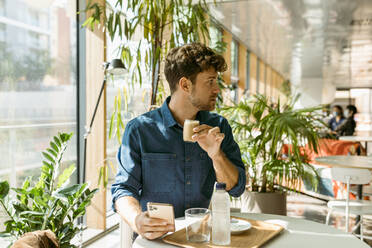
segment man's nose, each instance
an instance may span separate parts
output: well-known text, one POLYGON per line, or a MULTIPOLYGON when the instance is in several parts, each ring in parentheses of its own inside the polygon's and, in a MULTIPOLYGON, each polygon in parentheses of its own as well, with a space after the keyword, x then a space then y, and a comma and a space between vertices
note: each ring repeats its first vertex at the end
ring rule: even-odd
POLYGON ((213 93, 217 94, 221 91, 220 90, 218 83, 216 83, 214 89, 213 88, 213 93))

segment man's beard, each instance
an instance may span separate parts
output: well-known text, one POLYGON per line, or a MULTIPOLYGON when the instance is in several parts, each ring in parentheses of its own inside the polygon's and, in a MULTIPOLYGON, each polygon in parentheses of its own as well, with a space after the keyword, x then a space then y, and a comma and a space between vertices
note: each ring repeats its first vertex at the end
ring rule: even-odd
POLYGON ((190 95, 189 99, 192 105, 200 111, 211 111, 215 109, 215 101, 213 105, 210 98, 209 102, 207 103, 203 103, 201 99, 196 97, 195 96, 194 92, 192 92, 191 97, 190 95))

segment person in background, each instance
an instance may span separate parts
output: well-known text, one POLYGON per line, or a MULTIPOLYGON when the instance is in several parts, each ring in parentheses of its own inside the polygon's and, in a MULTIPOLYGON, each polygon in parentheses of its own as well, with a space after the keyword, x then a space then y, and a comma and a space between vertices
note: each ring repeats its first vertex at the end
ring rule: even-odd
POLYGON ((332 111, 333 116, 328 123, 329 128, 331 129, 332 133, 336 132, 336 128, 340 125, 342 124, 345 119, 343 115, 343 110, 341 106, 339 105, 335 105, 333 108, 333 113, 332 111))
POLYGON ((357 108, 353 105, 348 105, 345 110, 344 115, 346 118, 335 130, 338 136, 349 136, 353 135, 355 130, 356 124, 354 117, 357 112, 357 108))
POLYGON ((332 116, 330 111, 331 111, 330 107, 329 105, 325 105, 322 109, 322 119, 325 123, 329 123, 330 119, 334 116, 332 116))

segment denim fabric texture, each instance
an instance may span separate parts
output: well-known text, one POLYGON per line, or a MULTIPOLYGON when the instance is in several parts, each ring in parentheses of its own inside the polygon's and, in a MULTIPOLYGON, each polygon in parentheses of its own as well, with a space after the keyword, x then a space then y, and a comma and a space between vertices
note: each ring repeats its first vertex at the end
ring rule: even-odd
MULTIPOLYGON (((144 114, 132 120, 127 124, 117 156, 118 164, 118 172, 114 183, 111 187, 113 208, 116 200, 124 196, 132 196, 140 202, 143 212, 147 209, 147 202, 171 203, 174 207, 176 217, 184 216, 185 209, 196 207, 208 207, 213 193, 216 177, 212 161, 204 150, 196 143, 183 142, 183 129, 174 119, 168 107, 170 96, 161 107, 144 114)), ((219 115, 208 111, 199 111, 196 118, 202 124, 206 124, 213 127, 218 126, 225 137, 221 145, 222 150, 230 161, 235 165, 239 172, 239 179, 237 184, 228 192, 231 196, 238 197, 244 192, 246 182, 245 169, 242 161, 239 147, 233 138, 231 128, 226 119, 219 115)))

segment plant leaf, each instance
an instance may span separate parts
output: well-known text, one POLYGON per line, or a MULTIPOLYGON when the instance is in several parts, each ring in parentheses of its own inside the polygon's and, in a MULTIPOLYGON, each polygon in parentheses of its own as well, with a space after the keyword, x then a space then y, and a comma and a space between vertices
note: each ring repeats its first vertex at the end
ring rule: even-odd
POLYGON ((6 181, 1 181, 0 184, 0 198, 3 199, 8 195, 10 187, 9 188, 9 183, 6 181))
POLYGON ((59 188, 63 186, 67 181, 67 184, 69 179, 76 169, 76 168, 75 164, 73 164, 71 165, 63 171, 63 173, 58 177, 58 181, 57 188, 59 188))

